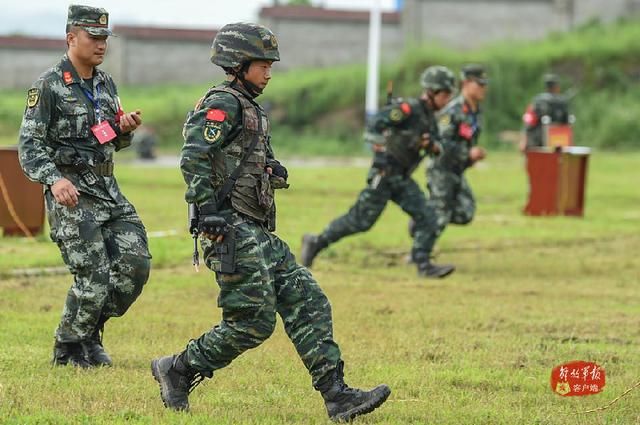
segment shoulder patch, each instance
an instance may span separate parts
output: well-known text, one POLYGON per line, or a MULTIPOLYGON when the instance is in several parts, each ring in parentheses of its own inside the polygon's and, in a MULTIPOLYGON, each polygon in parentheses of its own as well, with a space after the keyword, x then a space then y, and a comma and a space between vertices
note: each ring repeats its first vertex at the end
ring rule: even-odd
POLYGON ((389 119, 394 122, 398 122, 402 120, 403 116, 403 115, 402 111, 398 108, 393 108, 389 113, 389 119))
POLYGON ((27 107, 32 108, 36 106, 39 100, 40 96, 40 90, 37 88, 32 88, 28 90, 27 97, 27 107))
POLYGON ((226 112, 220 109, 210 109, 207 111, 206 118, 208 120, 218 122, 223 122, 226 118, 226 112))
POLYGON ((445 114, 441 116, 438 121, 439 126, 443 127, 448 126, 451 122, 451 117, 449 114, 445 114))
POLYGON ((212 143, 216 142, 221 137, 222 133, 221 123, 214 121, 207 121, 203 129, 203 134, 204 138, 207 142, 212 143))
POLYGON ((411 107, 408 102, 403 102, 400 106, 400 108, 405 115, 409 115, 411 112, 411 107))

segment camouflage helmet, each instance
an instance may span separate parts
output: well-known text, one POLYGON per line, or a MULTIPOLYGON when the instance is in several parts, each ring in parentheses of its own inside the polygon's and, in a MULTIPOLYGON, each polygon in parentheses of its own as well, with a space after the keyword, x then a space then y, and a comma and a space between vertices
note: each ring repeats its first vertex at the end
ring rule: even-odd
POLYGON ((543 81, 545 85, 545 86, 549 87, 550 86, 559 85, 560 83, 560 79, 558 75, 553 73, 548 73, 543 76, 543 81))
POLYGON ((211 62, 219 66, 226 68, 233 68, 239 66, 248 61, 259 60, 279 61, 280 59, 277 40, 272 31, 262 25, 250 23, 234 23, 226 25, 219 30, 214 39, 211 51, 211 62))
POLYGON ((424 89, 433 91, 435 92, 442 91, 455 92, 455 77, 452 71, 450 71, 447 67, 441 66, 432 66, 425 69, 421 76, 420 80, 421 84, 424 89))

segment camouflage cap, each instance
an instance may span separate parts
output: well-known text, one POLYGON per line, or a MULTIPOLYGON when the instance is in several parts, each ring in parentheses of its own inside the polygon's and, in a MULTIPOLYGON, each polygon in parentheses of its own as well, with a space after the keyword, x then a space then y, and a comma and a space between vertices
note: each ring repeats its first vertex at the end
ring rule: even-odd
POLYGON ((420 81, 423 88, 427 90, 431 90, 435 92, 440 91, 447 91, 453 93, 455 90, 455 77, 452 71, 443 66, 432 66, 425 69, 421 76, 420 81))
POLYGON ((239 66, 248 61, 255 60, 260 60, 279 61, 280 59, 277 40, 272 31, 262 25, 250 23, 234 23, 226 25, 219 30, 214 39, 211 51, 211 61, 218 66, 232 68, 239 66))
POLYGON ((482 85, 486 85, 489 81, 485 67, 483 65, 475 64, 470 64, 463 67, 461 71, 461 78, 464 80, 473 80, 482 85))
POLYGON ((100 8, 82 5, 70 5, 68 11, 67 25, 80 27, 92 35, 99 36, 108 36, 112 35, 112 31, 108 28, 109 18, 108 12, 104 8, 100 8))

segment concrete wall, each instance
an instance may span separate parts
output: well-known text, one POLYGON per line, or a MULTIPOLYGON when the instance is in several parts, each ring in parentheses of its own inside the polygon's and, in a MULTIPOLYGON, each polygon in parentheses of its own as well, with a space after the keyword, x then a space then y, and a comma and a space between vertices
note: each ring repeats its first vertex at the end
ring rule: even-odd
MULTIPOLYGON (((640 11, 640 0, 405 0, 404 9, 399 20, 397 15, 382 21, 382 61, 393 61, 409 44, 435 40, 459 48, 473 48, 486 43, 507 38, 534 39, 543 37, 551 31, 562 31, 595 18, 608 21, 640 11)), ((209 54, 213 30, 179 30, 162 28, 120 27, 119 37, 110 38, 107 54, 102 68, 113 75, 118 84, 152 84, 166 82, 184 83, 217 82, 224 77, 222 70, 210 63, 209 54)), ((296 68, 323 67, 354 63, 365 64, 368 47, 368 19, 365 12, 346 12, 319 8, 305 9, 285 7, 284 11, 299 14, 294 16, 281 13, 283 9, 265 8, 268 13, 262 15, 261 22, 273 30, 279 39, 282 61, 276 66, 275 71, 296 68)), ((0 88, 26 88, 44 71, 55 64, 66 50, 63 40, 30 39, 11 37, 0 37, 0 88)))
MULTIPOLYGON (((282 62, 277 65, 277 69, 288 69, 304 67, 325 67, 343 64, 366 63, 368 48, 368 22, 337 22, 264 18, 262 23, 268 27, 277 35, 282 62)), ((403 37, 400 25, 383 23, 381 29, 381 52, 383 60, 391 60, 397 58, 402 51, 403 45, 403 37)))
POLYGON ((170 81, 178 83, 193 83, 222 80, 224 73, 220 68, 212 64, 209 58, 211 42, 180 41, 172 40, 155 40, 120 37, 113 42, 109 49, 115 54, 111 57, 106 58, 104 69, 110 71, 116 81, 120 84, 152 84, 170 81))
POLYGON ((442 42, 450 46, 461 48, 474 48, 486 43, 507 38, 530 39, 541 38, 550 31, 563 29, 565 17, 554 12, 555 6, 551 0, 510 1, 504 0, 406 0, 402 17, 405 36, 413 42, 434 41, 442 42))
MULTIPOLYGON (((640 4, 639 0, 573 0, 574 16, 574 24, 580 24, 590 20, 596 17, 604 22, 609 22, 617 19, 630 13, 638 12, 638 7, 640 4)), ((562 2, 566 2, 569 0, 555 0, 562 2)))
MULTIPOLYGON (((209 59, 212 35, 205 40, 181 40, 138 38, 122 34, 122 36, 109 38, 105 62, 99 67, 112 75, 118 85, 151 84, 166 82, 184 83, 219 82, 224 78, 224 72, 218 67, 213 65, 209 59)), ((58 63, 66 50, 63 40, 36 39, 8 37, 0 40, 0 88, 13 88, 20 89, 27 88, 44 72, 58 63)))
POLYGON ((402 16, 403 33, 409 42, 437 41, 456 48, 474 48, 494 41, 506 39, 538 39, 554 31, 565 31, 576 25, 595 19, 608 22, 640 9, 640 0, 405 0, 402 16))
POLYGON ((56 64, 62 56, 65 51, 29 49, 0 48, 0 88, 26 89, 44 72, 56 64))

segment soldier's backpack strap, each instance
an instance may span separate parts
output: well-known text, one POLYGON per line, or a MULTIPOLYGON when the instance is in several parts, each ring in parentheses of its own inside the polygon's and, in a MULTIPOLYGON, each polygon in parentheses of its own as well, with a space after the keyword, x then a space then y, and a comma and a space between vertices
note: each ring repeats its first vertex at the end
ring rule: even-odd
MULTIPOLYGON (((231 192, 241 172, 249 157, 253 152, 259 141, 259 137, 263 132, 262 114, 258 105, 251 99, 247 99, 254 105, 258 118, 258 132, 254 134, 253 138, 249 146, 244 153, 238 165, 223 183, 221 188, 217 194, 216 210, 220 209, 224 201, 231 192)), ((237 96, 229 91, 223 91, 230 94, 237 98, 237 96)))

